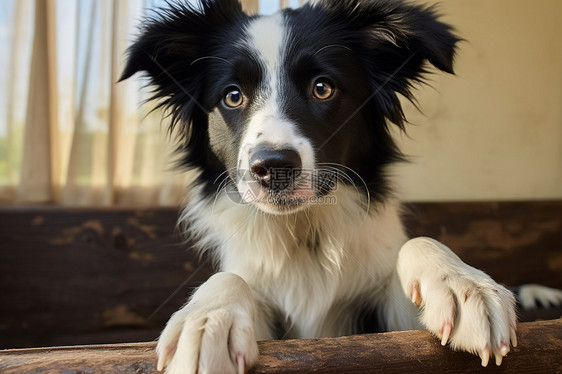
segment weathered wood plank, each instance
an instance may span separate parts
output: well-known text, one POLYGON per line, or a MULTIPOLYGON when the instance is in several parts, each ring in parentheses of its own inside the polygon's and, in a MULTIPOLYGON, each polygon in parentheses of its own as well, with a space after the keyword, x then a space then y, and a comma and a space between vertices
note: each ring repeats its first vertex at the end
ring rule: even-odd
MULTIPOLYGON (((482 368, 478 357, 465 353, 454 352, 447 348, 441 347, 438 340, 425 331, 399 332, 326 339, 259 342, 260 362, 253 372, 257 374, 292 373, 414 373, 418 374, 429 373, 562 373, 562 320, 547 321, 519 324, 518 329, 519 346, 513 349, 499 368, 492 361, 487 368, 482 368)), ((6 374, 39 373, 97 373, 136 374, 155 373, 155 362, 154 343, 31 349, 0 351, 0 371, 6 374)))
MULTIPOLYGON (((128 342, 154 340, 171 314, 182 305, 193 288, 202 283, 212 272, 210 264, 199 260, 187 243, 182 243, 174 229, 178 213, 176 208, 111 209, 101 208, 72 209, 49 207, 0 207, 0 335, 0 348, 128 342)), ((500 282, 510 285, 533 282, 562 288, 562 201, 541 202, 459 203, 419 203, 409 205, 411 213, 407 215, 407 226, 412 236, 432 236, 448 245, 468 263, 484 270, 500 282)), ((524 314, 524 320, 558 317, 562 314, 562 308, 552 313, 538 308, 535 314, 524 314)))
POLYGON ((57 345, 130 342, 152 340, 156 338, 170 315, 182 305, 193 288, 205 281, 213 273, 209 265, 201 262, 196 255, 187 249, 191 245, 182 243, 175 231, 177 216, 177 210, 164 208, 148 209, 80 209, 50 208, 4 208, 0 210, 0 302, 0 347, 25 347, 57 345))
POLYGON ((406 217, 406 225, 409 229, 411 236, 431 236, 447 245, 466 262, 489 273, 494 279, 511 286, 527 283, 538 283, 553 287, 562 288, 562 200, 551 201, 485 202, 428 203, 410 204, 410 213, 406 217))

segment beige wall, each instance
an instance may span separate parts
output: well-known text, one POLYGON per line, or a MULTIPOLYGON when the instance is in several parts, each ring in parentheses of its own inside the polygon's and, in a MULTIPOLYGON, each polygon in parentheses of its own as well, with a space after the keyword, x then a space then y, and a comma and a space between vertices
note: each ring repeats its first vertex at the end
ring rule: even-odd
POLYGON ((445 15, 444 20, 456 26, 460 36, 468 40, 461 44, 456 66, 456 77, 438 73, 431 76, 432 88, 423 87, 418 93, 423 115, 408 105, 409 120, 416 125, 409 127, 408 136, 399 136, 402 149, 412 157, 413 163, 399 167, 397 171, 405 199, 419 201, 427 200, 528 199, 562 198, 562 0, 441 0, 441 12, 445 15))

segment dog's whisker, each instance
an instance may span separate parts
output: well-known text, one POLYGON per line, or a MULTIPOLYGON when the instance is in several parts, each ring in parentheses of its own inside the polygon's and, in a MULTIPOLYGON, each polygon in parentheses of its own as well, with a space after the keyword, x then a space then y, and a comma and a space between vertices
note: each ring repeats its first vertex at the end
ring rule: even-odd
POLYGON ((214 59, 224 62, 229 63, 227 64, 233 65, 233 63, 232 62, 220 57, 214 56, 204 56, 194 60, 189 64, 192 65, 193 65, 198 62, 203 60, 214 59))
POLYGON ((228 176, 225 176, 217 187, 217 192, 220 192, 223 188, 229 184, 231 184, 235 185, 236 183, 236 182, 230 175, 226 175, 228 176))
POLYGON ((217 187, 216 192, 217 197, 222 191, 225 185, 229 183, 230 178, 228 177, 224 177, 226 178, 223 178, 217 187))
POLYGON ((370 191, 367 184, 364 180, 356 171, 349 167, 342 164, 336 163, 323 163, 319 165, 332 166, 338 168, 342 168, 354 174, 361 182, 365 190, 365 192, 367 196, 366 211, 368 212, 370 210, 370 206, 371 198, 370 191))
MULTIPOLYGON (((322 169, 318 169, 322 172, 330 173, 335 176, 338 181, 342 180, 345 181, 354 188, 357 194, 361 196, 361 193, 355 182, 352 177, 343 171, 335 167, 330 167, 322 169)), ((328 192, 334 188, 329 185, 325 186, 325 185, 320 184, 320 192, 328 192)))
POLYGON ((351 49, 350 48, 343 45, 339 45, 333 44, 332 45, 328 45, 321 48, 316 52, 315 51, 314 56, 325 50, 329 48, 340 48, 345 49, 349 51, 351 51, 351 49))
POLYGON ((320 172, 325 171, 323 172, 329 173, 335 176, 338 180, 342 180, 346 181, 351 185, 355 187, 356 185, 355 181, 345 172, 335 167, 330 167, 323 169, 319 169, 320 172))
POLYGON ((216 204, 219 198, 222 194, 226 192, 228 194, 227 190, 229 185, 233 184, 233 188, 236 188, 235 183, 230 176, 226 176, 223 180, 217 189, 217 191, 215 195, 212 208, 212 212, 214 213, 216 204))
POLYGON ((221 179, 226 173, 229 177, 231 174, 232 173, 230 172, 237 171, 237 168, 235 167, 231 168, 230 168, 224 171, 217 176, 214 181, 213 184, 216 184, 219 179, 221 179))
POLYGON ((237 181, 233 180, 231 172, 237 170, 237 168, 231 168, 222 173, 215 179, 214 184, 216 184, 219 179, 223 176, 221 181, 218 185, 216 190, 215 203, 217 198, 229 184, 231 184, 235 185, 237 181))

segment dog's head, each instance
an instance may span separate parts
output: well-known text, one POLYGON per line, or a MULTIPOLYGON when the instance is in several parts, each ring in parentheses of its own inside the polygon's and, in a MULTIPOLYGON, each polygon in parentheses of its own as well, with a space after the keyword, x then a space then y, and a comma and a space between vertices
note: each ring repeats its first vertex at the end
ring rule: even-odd
POLYGON ((398 95, 411 98, 412 84, 421 80, 426 60, 443 71, 451 73, 457 39, 449 26, 439 21, 433 9, 390 0, 324 0, 293 10, 285 10, 268 17, 254 17, 246 15, 236 0, 203 0, 200 8, 195 9, 187 5, 176 5, 147 20, 140 36, 130 49, 123 79, 141 71, 147 74, 155 88, 155 95, 170 112, 173 127, 179 127, 183 165, 201 170, 199 180, 209 193, 216 193, 222 175, 228 176, 244 201, 256 205, 265 212, 282 213, 295 211, 336 188, 337 182, 363 185, 373 199, 381 199, 389 192, 384 170, 387 165, 400 159, 400 154, 389 133, 387 121, 403 127, 405 122, 398 95))

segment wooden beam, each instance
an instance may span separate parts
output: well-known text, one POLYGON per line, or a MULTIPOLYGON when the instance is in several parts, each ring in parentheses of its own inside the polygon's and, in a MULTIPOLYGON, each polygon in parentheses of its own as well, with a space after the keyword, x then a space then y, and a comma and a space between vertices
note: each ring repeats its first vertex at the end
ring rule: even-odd
POLYGON ((404 205, 410 212, 405 215, 407 228, 411 237, 422 236, 430 236, 449 246, 463 261, 486 272, 498 282, 513 286, 529 283, 537 283, 553 287, 562 288, 562 252, 559 247, 562 240, 562 200, 550 201, 480 202, 418 203, 404 205))
MULTIPOLYGON (((562 372, 562 320, 518 324, 519 346, 510 352, 500 367, 496 367, 492 359, 487 368, 482 368, 478 357, 465 353, 454 352, 440 345, 437 339, 425 331, 398 332, 323 339, 274 341, 260 342, 260 362, 252 372, 256 374, 295 373, 413 373, 417 374, 430 373, 558 373, 562 372)), ((48 348, 11 350, 0 351, 0 372, 7 374, 35 373, 84 372, 131 374, 156 373, 155 343, 48 348)))

